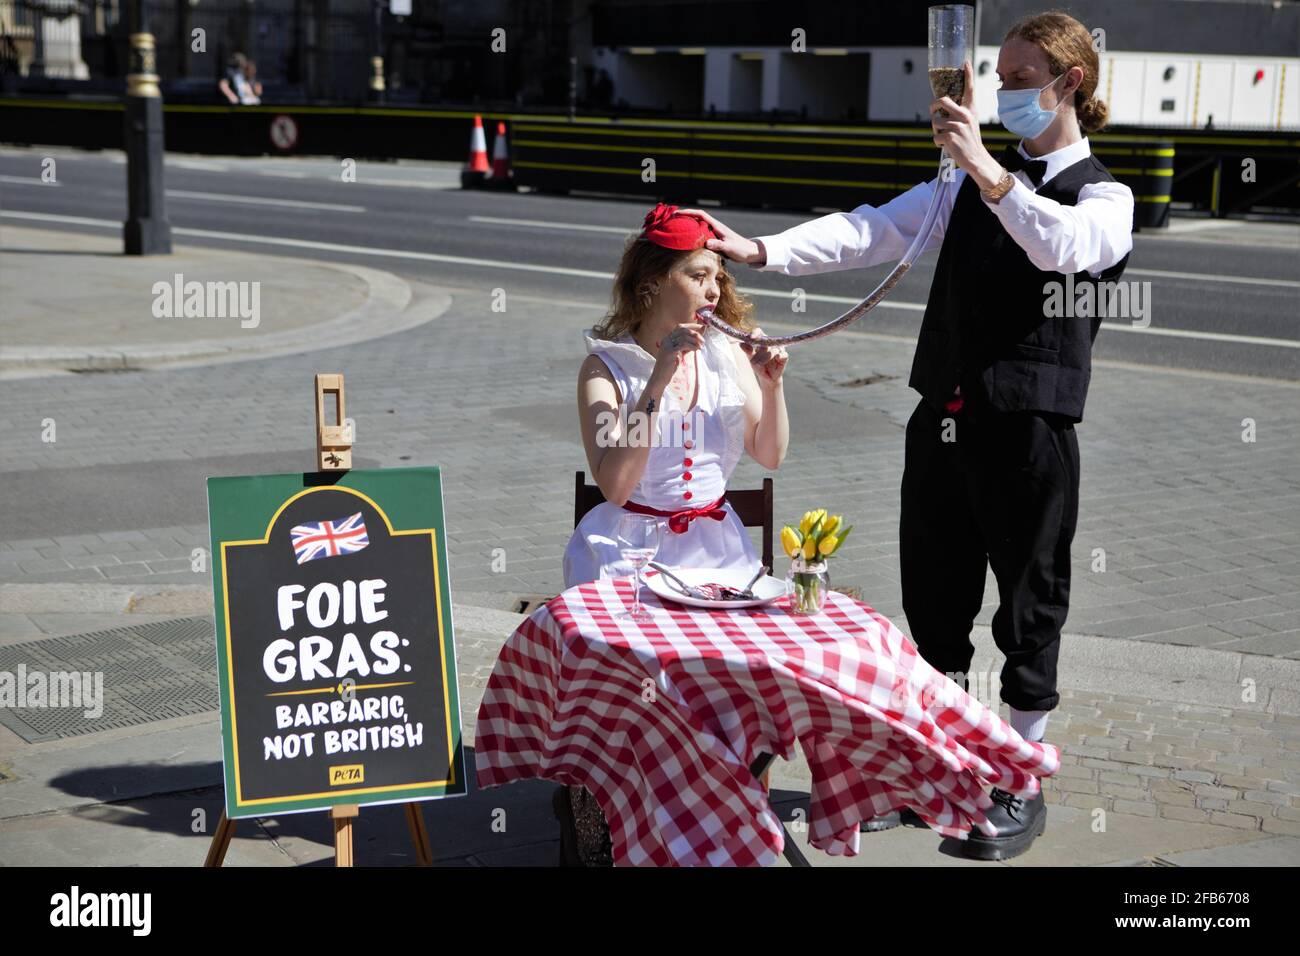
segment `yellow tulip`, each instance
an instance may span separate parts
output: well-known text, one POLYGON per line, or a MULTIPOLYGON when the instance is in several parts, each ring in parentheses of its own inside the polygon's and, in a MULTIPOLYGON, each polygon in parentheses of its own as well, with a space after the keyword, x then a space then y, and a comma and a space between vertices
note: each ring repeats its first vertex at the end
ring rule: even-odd
POLYGON ((803 534, 807 534, 813 523, 813 511, 809 511, 804 513, 801 519, 799 529, 803 534))
POLYGON ((782 527, 781 534, 781 543, 788 557, 792 558, 801 551, 801 545, 799 535, 789 525, 782 527))
POLYGON ((833 534, 841 524, 842 516, 835 516, 829 517, 823 522, 822 531, 823 535, 833 534))
POLYGON ((816 556, 817 550, 817 542, 811 538, 805 540, 803 547, 803 557, 807 560, 811 560, 816 556))
POLYGON ((829 555, 834 549, 838 543, 838 538, 832 534, 823 537, 818 545, 818 551, 823 556, 829 555))

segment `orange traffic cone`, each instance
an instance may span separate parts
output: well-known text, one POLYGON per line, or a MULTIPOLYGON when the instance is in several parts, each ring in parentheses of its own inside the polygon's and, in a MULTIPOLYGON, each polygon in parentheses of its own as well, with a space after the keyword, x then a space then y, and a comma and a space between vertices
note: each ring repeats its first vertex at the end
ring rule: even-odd
POLYGON ((463 188, 472 188, 484 185, 489 167, 487 158, 485 137, 482 125, 482 119, 481 115, 476 115, 471 135, 469 159, 466 166, 462 171, 461 179, 463 188))
POLYGON ((505 121, 499 121, 493 151, 492 175, 488 182, 489 187, 501 189, 514 189, 513 173, 509 161, 505 121))

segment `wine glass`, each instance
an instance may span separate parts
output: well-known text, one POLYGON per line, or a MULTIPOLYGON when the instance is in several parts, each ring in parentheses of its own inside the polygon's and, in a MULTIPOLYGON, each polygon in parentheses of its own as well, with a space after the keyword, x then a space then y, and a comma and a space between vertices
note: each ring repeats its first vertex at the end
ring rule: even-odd
POLYGON ((635 568, 635 595, 633 607, 624 615, 629 619, 637 621, 649 620, 653 615, 640 603, 641 570, 658 553, 661 537, 660 521, 651 515, 627 514, 620 518, 617 533, 621 557, 635 568))

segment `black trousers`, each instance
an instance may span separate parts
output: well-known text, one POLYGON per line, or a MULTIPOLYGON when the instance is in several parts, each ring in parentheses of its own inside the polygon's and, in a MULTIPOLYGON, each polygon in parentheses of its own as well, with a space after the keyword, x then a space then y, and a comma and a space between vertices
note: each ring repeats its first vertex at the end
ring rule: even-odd
POLYGON ((907 423, 901 500, 900 541, 903 604, 914 643, 927 663, 958 681, 969 671, 974 649, 970 639, 973 622, 982 605, 987 567, 991 566, 998 584, 1000 604, 992 622, 993 637, 1006 659, 1001 674, 1001 700, 1019 710, 1053 710, 1058 703, 1057 668, 1060 635, 1068 610, 1071 544, 1077 523, 1079 460, 1076 432, 1069 420, 1051 414, 973 409, 971 401, 958 413, 939 412, 923 399, 907 423))

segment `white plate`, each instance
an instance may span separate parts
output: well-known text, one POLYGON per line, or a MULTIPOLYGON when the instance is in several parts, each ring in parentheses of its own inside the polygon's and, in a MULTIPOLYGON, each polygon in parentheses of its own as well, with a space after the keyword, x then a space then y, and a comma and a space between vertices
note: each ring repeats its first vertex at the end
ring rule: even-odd
MULTIPOLYGON (((763 606, 773 603, 786 595, 787 587, 784 580, 768 576, 762 577, 753 584, 754 599, 738 600, 705 600, 689 596, 683 593, 660 572, 648 567, 643 573, 644 584, 659 597, 695 607, 730 609, 763 606)), ((744 588, 753 573, 736 570, 714 569, 690 569, 672 568, 674 575, 693 587, 708 583, 716 583, 739 589, 744 588)))

